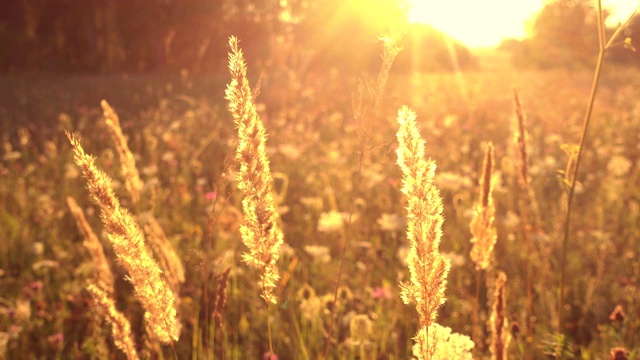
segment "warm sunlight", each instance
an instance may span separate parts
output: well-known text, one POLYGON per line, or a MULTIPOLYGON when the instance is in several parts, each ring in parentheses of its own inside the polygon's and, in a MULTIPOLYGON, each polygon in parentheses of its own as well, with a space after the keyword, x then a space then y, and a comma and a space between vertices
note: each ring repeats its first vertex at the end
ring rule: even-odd
MULTIPOLYGON (((498 45, 503 38, 522 38, 526 35, 527 22, 542 8, 545 2, 541 0, 486 0, 482 1, 472 0, 450 0, 446 1, 434 0, 408 0, 408 20, 412 23, 428 24, 444 32, 465 45, 473 48, 480 47, 493 47, 498 45)), ((611 20, 618 21, 627 16, 637 4, 637 1, 629 0, 611 0, 602 2, 602 6, 612 10, 611 20)))

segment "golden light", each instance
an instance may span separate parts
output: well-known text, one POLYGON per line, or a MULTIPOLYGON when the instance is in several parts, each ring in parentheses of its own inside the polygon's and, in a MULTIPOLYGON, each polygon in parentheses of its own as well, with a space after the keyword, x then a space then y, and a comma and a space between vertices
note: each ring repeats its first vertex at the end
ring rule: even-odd
MULTIPOLYGON (((410 23, 427 24, 443 32, 467 46, 472 48, 497 46, 503 38, 515 38, 520 39, 526 36, 527 24, 544 5, 545 0, 407 0, 407 18, 410 23)), ((609 22, 626 17, 638 1, 628 0, 603 0, 601 4, 612 12, 609 22)))
POLYGON ((521 38, 525 35, 525 21, 533 15, 542 6, 542 0, 485 0, 481 1, 475 0, 409 0, 407 18, 410 23, 417 23, 430 25, 459 41, 469 47, 492 47, 498 45, 501 39, 506 37, 521 38))

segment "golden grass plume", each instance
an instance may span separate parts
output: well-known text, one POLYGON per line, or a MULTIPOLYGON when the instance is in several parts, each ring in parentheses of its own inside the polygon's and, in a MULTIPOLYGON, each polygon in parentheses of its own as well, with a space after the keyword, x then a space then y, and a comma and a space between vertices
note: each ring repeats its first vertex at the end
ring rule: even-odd
POLYGON ((433 160, 425 158, 425 141, 421 138, 416 121, 416 114, 404 105, 399 111, 397 119, 399 126, 397 134, 399 145, 397 150, 398 162, 403 175, 402 190, 407 199, 407 238, 410 244, 410 248, 407 260, 410 272, 410 281, 401 284, 401 296, 405 304, 415 303, 420 320, 420 329, 415 338, 418 348, 417 354, 420 359, 431 359, 438 346, 428 335, 428 329, 435 321, 438 309, 446 300, 444 293, 451 262, 439 252, 439 245, 442 237, 443 211, 442 199, 434 183, 436 165, 433 160))
POLYGON ((103 316, 111 326, 112 336, 115 344, 126 356, 128 360, 139 359, 131 331, 131 327, 128 320, 115 306, 113 298, 103 289, 95 284, 91 283, 87 286, 87 290, 91 295, 97 305, 98 305, 103 316))
POLYGON ((143 186, 143 184, 139 177, 139 173, 136 166, 134 157, 128 146, 127 141, 122 131, 118 115, 105 100, 101 100, 101 105, 103 109, 104 119, 119 156, 121 167, 121 174, 125 181, 125 186, 134 203, 138 202, 140 197, 139 193, 143 186))
POLYGON ((470 225, 473 246, 470 255, 475 264, 477 269, 486 270, 491 264, 491 258, 494 246, 497 240, 497 233, 494 225, 495 209, 493 198, 493 185, 492 178, 493 168, 495 163, 493 145, 489 143, 486 149, 484 158, 482 175, 480 180, 481 194, 479 203, 476 205, 470 225))
POLYGON ((279 274, 276 264, 279 256, 279 250, 283 242, 283 234, 277 222, 278 217, 273 196, 273 180, 266 152, 266 132, 263 124, 257 113, 253 100, 252 92, 246 76, 247 69, 243 53, 238 44, 238 39, 232 36, 229 41, 231 51, 229 55, 229 67, 231 75, 231 82, 227 85, 225 96, 229 103, 229 109, 234 119, 239 138, 236 154, 236 160, 239 164, 238 179, 238 188, 246 193, 243 201, 244 223, 240 229, 243 241, 250 251, 243 254, 243 259, 249 266, 261 270, 259 284, 262 289, 261 296, 268 303, 278 303, 273 291, 277 286, 279 274))
POLYGON ((66 133, 71 143, 75 162, 81 169, 92 198, 101 209, 101 218, 115 253, 120 263, 128 272, 128 279, 133 285, 137 297, 145 310, 145 318, 156 337, 165 344, 179 339, 179 324, 176 318, 175 297, 164 279, 161 275, 161 271, 147 247, 142 233, 133 217, 126 209, 122 208, 111 187, 111 179, 95 166, 95 159, 86 153, 77 139, 70 134, 66 133))
POLYGON ((82 210, 78 205, 74 198, 68 196, 66 199, 67 205, 74 218, 79 230, 83 237, 83 244, 91 257, 91 263, 94 271, 93 278, 97 285, 109 293, 113 293, 114 289, 114 281, 113 274, 104 253, 102 244, 87 221, 82 210))

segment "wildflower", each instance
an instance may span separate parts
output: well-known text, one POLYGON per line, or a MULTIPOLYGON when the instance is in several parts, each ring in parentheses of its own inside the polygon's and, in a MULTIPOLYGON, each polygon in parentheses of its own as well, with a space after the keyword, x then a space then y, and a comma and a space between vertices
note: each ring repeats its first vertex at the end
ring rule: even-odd
POLYGON ((2 157, 2 160, 5 161, 9 162, 17 160, 21 158, 22 156, 23 155, 19 152, 13 151, 5 153, 2 157))
POLYGON ((303 301, 316 296, 316 293, 314 289, 309 284, 305 284, 297 291, 296 296, 298 300, 303 301))
POLYGON ((60 344, 63 342, 64 338, 63 334, 61 333, 57 333, 47 337, 47 341, 51 344, 56 345, 56 344, 60 344))
POLYGON ((330 315, 334 312, 335 306, 334 298, 334 294, 328 293, 321 297, 322 309, 322 310, 325 315, 330 315))
POLYGON ((383 213, 376 221, 382 231, 386 231, 391 232, 398 231, 404 229, 406 225, 406 219, 402 216, 398 214, 393 214, 383 213))
POLYGON ((48 260, 42 260, 32 264, 32 268, 34 271, 38 271, 43 268, 54 268, 52 269, 58 268, 60 264, 59 263, 58 261, 48 260))
POLYGON ((349 301, 353 298, 353 294, 350 289, 346 286, 342 286, 338 287, 337 292, 338 296, 337 297, 337 301, 343 305, 349 301))
POLYGON ((472 187, 472 181, 467 177, 462 176, 451 172, 440 172, 435 178, 435 183, 438 188, 444 190, 449 190, 454 193, 459 191, 468 189, 472 187))
POLYGON ((12 314, 14 319, 18 322, 22 322, 28 320, 31 316, 31 302, 27 299, 22 298, 17 300, 12 314))
POLYGON ((376 299, 391 299, 392 297, 391 289, 387 286, 382 287, 376 286, 374 289, 373 294, 373 298, 376 299))
POLYGON ((450 328, 442 326, 436 323, 429 326, 428 332, 424 327, 416 337, 417 342, 413 347, 413 355, 421 360, 423 354, 428 351, 430 359, 454 360, 473 360, 471 351, 475 345, 472 340, 467 336, 452 332, 450 328), (430 346, 429 343, 438 343, 435 349, 430 346), (429 339, 428 342, 422 342, 422 339, 429 339))
POLYGON ((508 229, 512 230, 516 228, 520 223, 520 218, 514 212, 510 211, 508 211, 502 221, 504 226, 508 229))
POLYGON ((617 305, 613 311, 610 315, 609 318, 611 321, 615 321, 621 323, 624 321, 626 315, 625 314, 621 305, 617 305))
POLYGON ((366 189, 370 189, 379 184, 383 182, 386 178, 382 164, 371 164, 363 169, 361 174, 363 182, 362 186, 366 189))
POLYGON ((281 144, 278 148, 279 153, 280 153, 289 159, 294 160, 295 160, 299 159, 300 155, 301 155, 299 149, 295 146, 291 144, 281 144))
POLYGON ((616 177, 622 177, 628 174, 632 167, 632 163, 629 159, 624 156, 620 155, 613 155, 610 159, 607 165, 608 174, 609 173, 616 177))
POLYGON ((316 245, 305 245, 304 248, 305 252, 312 256, 314 260, 320 263, 329 263, 331 260, 330 250, 329 247, 316 245))
POLYGON ((67 180, 72 180, 77 178, 81 174, 80 173, 76 165, 71 163, 66 163, 65 166, 64 179, 67 180))
POLYGON ((340 231, 343 227, 345 222, 348 218, 349 214, 344 212, 331 211, 329 212, 325 212, 320 214, 320 216, 317 227, 319 232, 333 232, 340 231))
POLYGON ((41 256, 43 254, 44 250, 44 246, 42 242, 37 242, 37 241, 32 244, 32 251, 33 255, 37 256, 41 256))
POLYGON ((373 324, 371 320, 367 315, 363 314, 359 314, 350 317, 349 328, 352 341, 359 343, 369 339, 372 332, 373 324))
POLYGON ((409 266, 408 265, 407 259, 409 254, 410 249, 408 246, 404 245, 400 245, 397 250, 396 255, 397 259, 405 266, 409 266))
POLYGON ((625 348, 621 347, 616 347, 611 349, 610 354, 611 352, 611 360, 628 360, 628 353, 629 353, 625 348))
POLYGON ((276 354, 269 352, 267 352, 263 354, 263 360, 278 360, 278 356, 276 354))
POLYGON ((317 197, 304 197, 300 198, 300 201, 307 209, 318 212, 322 211, 323 205, 323 201, 322 197, 315 196, 317 197))
POLYGON ((466 261, 465 256, 458 254, 454 252, 450 252, 442 254, 449 259, 452 267, 461 267, 465 265, 466 261))

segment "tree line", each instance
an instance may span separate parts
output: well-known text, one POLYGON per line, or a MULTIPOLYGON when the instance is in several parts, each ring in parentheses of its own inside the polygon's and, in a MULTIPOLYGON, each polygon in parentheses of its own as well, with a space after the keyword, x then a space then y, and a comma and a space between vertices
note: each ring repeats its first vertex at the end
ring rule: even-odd
MULTIPOLYGON (((290 65, 314 68, 327 66, 355 70, 378 66, 380 46, 376 39, 389 28, 402 23, 404 14, 400 2, 383 0, 152 0, 120 1, 116 0, 0 0, 0 72, 87 72, 94 73, 117 72, 176 72, 184 69, 194 72, 220 71, 226 65, 227 39, 231 34, 241 38, 249 62, 265 65, 286 62, 290 65)), ((406 54, 405 65, 419 66, 418 70, 437 70, 475 66, 473 58, 467 49, 431 28, 417 26, 405 48, 409 52, 427 42, 432 45, 427 52, 423 47, 424 56, 418 64, 406 54), (456 55, 457 66, 450 59, 451 48, 456 55)))

